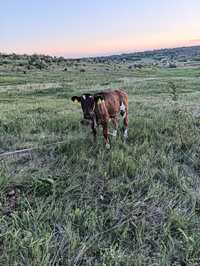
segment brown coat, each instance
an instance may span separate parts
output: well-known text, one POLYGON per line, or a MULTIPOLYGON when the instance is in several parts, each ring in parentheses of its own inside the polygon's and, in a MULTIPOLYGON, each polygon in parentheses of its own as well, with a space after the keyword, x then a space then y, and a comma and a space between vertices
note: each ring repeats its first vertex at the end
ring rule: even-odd
POLYGON ((84 118, 91 121, 91 127, 93 132, 94 138, 96 138, 97 132, 97 127, 100 123, 103 128, 103 133, 105 142, 107 147, 109 147, 108 130, 108 121, 112 120, 114 127, 116 133, 118 126, 119 114, 123 115, 124 121, 124 137, 127 137, 128 127, 128 96, 126 92, 120 89, 112 91, 103 91, 98 93, 92 94, 84 94, 79 97, 77 96, 72 96, 72 101, 76 100, 80 102, 83 110, 84 118))

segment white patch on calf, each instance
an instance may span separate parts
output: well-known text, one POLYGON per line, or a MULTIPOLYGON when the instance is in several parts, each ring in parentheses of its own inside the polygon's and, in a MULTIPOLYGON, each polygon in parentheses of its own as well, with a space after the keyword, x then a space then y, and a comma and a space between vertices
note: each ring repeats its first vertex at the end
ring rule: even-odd
POLYGON ((123 117, 124 119, 126 115, 126 108, 123 102, 122 103, 120 106, 120 112, 123 117))
POLYGON ((122 104, 120 106, 120 111, 122 112, 126 112, 126 109, 124 103, 122 101, 122 104))
POLYGON ((84 95, 82 96, 84 100, 86 100, 86 96, 84 95))

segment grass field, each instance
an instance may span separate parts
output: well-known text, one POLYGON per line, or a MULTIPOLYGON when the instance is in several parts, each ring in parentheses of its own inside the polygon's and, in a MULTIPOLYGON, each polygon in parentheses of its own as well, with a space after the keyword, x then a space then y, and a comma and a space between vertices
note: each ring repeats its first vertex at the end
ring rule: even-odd
POLYGON ((118 67, 98 65, 87 65, 84 73, 72 68, 67 73, 59 69, 45 70, 31 70, 24 74, 9 70, 0 73, 0 153, 32 147, 37 148, 32 153, 0 159, 0 265, 151 265, 200 266, 200 99, 200 68, 182 68, 172 69, 144 68, 140 70, 128 70, 127 66, 118 67), (119 88, 125 88, 129 95, 129 139, 124 144, 120 131, 116 139, 111 138, 111 147, 109 151, 104 148, 101 128, 98 134, 98 142, 93 144, 90 130, 79 124, 82 114, 79 106, 73 104, 70 100, 71 96, 85 92, 119 88), (63 143, 51 145, 58 142, 63 143))

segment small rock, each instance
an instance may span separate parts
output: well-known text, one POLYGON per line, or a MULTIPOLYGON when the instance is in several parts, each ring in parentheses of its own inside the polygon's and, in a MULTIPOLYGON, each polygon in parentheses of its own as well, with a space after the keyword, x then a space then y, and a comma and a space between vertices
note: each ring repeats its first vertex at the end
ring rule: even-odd
POLYGON ((10 190, 12 191, 8 192, 8 196, 11 197, 15 195, 15 190, 10 190))
POLYGON ((104 200, 104 199, 103 195, 100 195, 100 199, 103 200, 104 200))

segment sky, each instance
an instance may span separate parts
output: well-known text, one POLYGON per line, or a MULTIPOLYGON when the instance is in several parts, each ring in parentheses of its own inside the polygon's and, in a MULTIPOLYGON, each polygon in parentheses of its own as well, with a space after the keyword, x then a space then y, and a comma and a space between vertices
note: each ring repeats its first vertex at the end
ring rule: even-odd
POLYGON ((79 57, 114 54, 163 48, 183 46, 200 45, 200 0, 0 0, 0 52, 5 53, 24 53, 31 54, 35 53, 69 57, 79 57))

